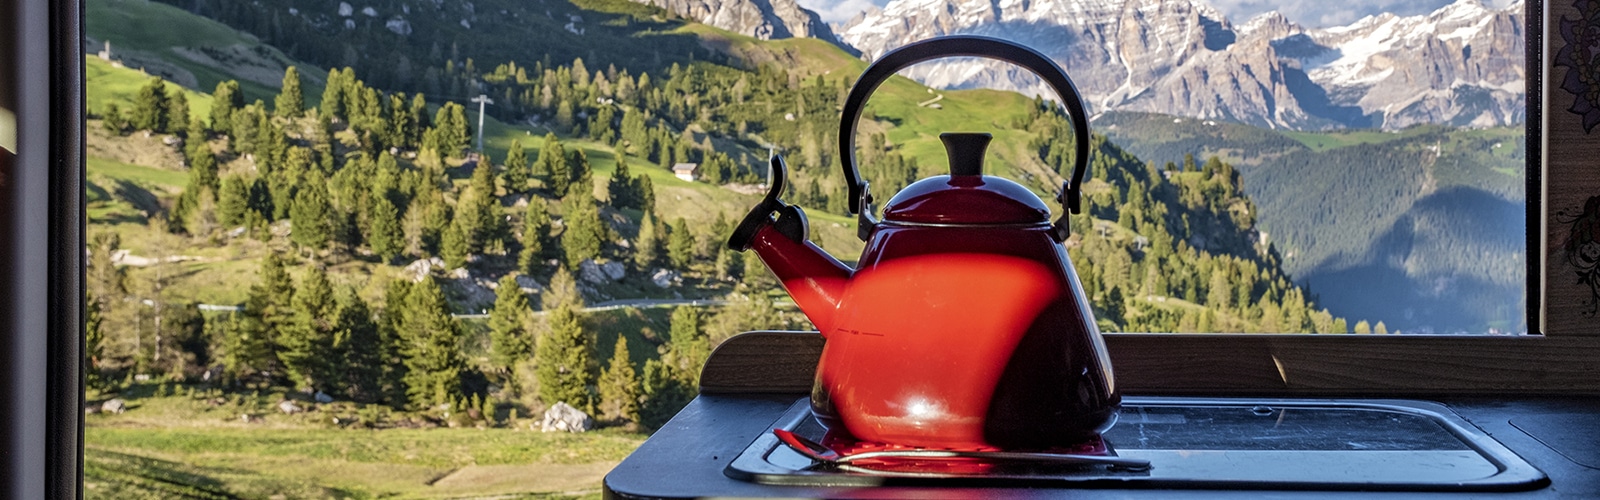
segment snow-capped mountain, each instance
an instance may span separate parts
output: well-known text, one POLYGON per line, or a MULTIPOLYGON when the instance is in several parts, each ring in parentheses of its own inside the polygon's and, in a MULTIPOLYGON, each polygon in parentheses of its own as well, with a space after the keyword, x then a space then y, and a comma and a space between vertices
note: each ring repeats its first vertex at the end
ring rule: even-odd
MULTIPOLYGON (((1429 14, 1405 17, 1388 14, 1368 17, 1344 27, 1308 30, 1272 11, 1237 25, 1203 0, 894 0, 882 9, 865 13, 842 27, 839 37, 871 59, 909 41, 950 34, 979 34, 1022 42, 1055 59, 1068 71, 1095 112, 1109 110, 1151 111, 1285 128, 1369 127, 1398 128, 1424 123, 1482 126, 1515 123, 1524 120, 1523 9, 1521 2, 1496 12, 1473 0, 1461 0, 1429 14)), ((988 87, 1044 93, 1038 81, 1026 70, 991 61, 951 59, 919 64, 905 73, 932 86, 952 88, 988 87)))

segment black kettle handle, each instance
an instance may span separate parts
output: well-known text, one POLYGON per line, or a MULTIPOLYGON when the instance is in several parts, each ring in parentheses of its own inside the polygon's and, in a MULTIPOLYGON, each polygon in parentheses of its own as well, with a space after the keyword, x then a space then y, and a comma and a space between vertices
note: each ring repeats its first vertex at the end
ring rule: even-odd
MULTIPOLYGON (((929 39, 911 43, 886 53, 867 68, 855 83, 844 104, 839 138, 842 164, 849 190, 849 211, 853 214, 871 210, 867 184, 861 177, 856 166, 854 145, 856 124, 867 100, 880 85, 901 69, 920 62, 947 57, 981 57, 1012 63, 1030 70, 1044 80, 1056 93, 1065 107, 1073 127, 1075 138, 1075 163, 1071 177, 1063 186, 1057 200, 1072 214, 1080 213, 1080 184, 1089 160, 1090 137, 1086 113, 1080 94, 1064 71, 1047 57, 1028 47, 996 38, 972 35, 955 35, 929 39)), ((1064 235, 1065 219, 1057 222, 1064 235)))

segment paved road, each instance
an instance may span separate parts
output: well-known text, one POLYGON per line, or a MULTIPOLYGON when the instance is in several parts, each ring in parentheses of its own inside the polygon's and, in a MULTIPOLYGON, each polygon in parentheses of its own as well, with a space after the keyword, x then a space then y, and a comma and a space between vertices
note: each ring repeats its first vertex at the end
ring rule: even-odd
MULTIPOLYGON (((716 306, 729 304, 729 301, 709 299, 626 299, 602 302, 585 307, 582 311, 587 312, 607 311, 628 308, 639 308, 643 309, 685 306, 696 307, 716 306)), ((209 311, 243 311, 241 306, 231 305, 198 304, 199 309, 209 311)), ((489 314, 452 314, 452 318, 463 319, 487 319, 489 314)), ((547 311, 535 311, 534 315, 542 315, 547 311)))
MULTIPOLYGON (((709 299, 625 299, 602 302, 583 308, 583 312, 607 311, 628 308, 656 308, 686 306, 699 307, 726 305, 730 301, 709 299)), ((452 314, 452 318, 463 319, 486 319, 489 314, 452 314)), ((534 311, 534 315, 542 315, 547 311, 534 311)))

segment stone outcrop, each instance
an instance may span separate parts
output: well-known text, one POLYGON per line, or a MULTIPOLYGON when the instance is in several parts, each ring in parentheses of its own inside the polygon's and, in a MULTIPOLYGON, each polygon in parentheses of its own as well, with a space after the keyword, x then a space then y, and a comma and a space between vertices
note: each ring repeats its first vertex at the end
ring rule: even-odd
POLYGON ((827 24, 823 22, 818 14, 802 7, 794 0, 633 0, 640 3, 657 6, 679 16, 733 32, 765 40, 804 37, 814 38, 844 46, 827 24))
POLYGON ((594 427, 594 420, 587 414, 563 402, 558 402, 546 410, 538 428, 543 432, 586 432, 594 427))

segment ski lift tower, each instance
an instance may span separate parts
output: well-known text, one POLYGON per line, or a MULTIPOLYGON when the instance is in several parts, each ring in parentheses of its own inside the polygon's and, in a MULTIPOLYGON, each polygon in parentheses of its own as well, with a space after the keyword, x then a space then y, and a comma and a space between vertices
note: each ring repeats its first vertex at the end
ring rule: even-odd
POLYGON ((476 149, 481 153, 483 150, 483 136, 484 114, 486 104, 493 104, 493 100, 481 93, 480 95, 469 100, 479 104, 479 112, 477 132, 477 140, 476 149))

